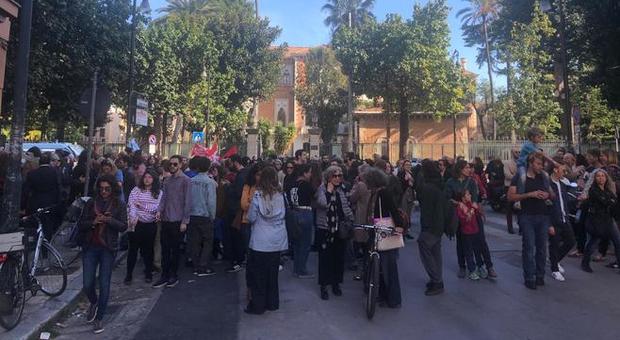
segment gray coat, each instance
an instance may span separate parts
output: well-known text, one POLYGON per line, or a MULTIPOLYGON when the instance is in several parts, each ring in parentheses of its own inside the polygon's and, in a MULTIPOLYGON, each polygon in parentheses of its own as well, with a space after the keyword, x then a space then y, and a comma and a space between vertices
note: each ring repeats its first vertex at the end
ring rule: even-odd
POLYGON ((280 193, 273 194, 273 197, 265 197, 261 191, 257 190, 252 199, 248 213, 248 219, 251 224, 251 235, 249 243, 249 248, 256 251, 265 252, 285 251, 288 247, 288 243, 287 232, 285 224, 285 210, 284 195, 280 193))
MULTIPOLYGON (((316 222, 317 228, 322 229, 329 229, 327 225, 327 210, 328 204, 326 194, 326 186, 324 183, 320 185, 315 194, 316 206, 316 222)), ((339 196, 341 202, 344 215, 348 221, 353 221, 353 213, 350 207, 349 202, 343 190, 339 186, 336 190, 339 196)))

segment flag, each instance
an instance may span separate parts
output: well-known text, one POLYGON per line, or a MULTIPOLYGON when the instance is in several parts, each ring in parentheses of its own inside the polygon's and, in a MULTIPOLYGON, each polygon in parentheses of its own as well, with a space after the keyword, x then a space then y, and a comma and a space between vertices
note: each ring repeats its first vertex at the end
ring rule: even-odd
POLYGON ((192 148, 190 153, 190 157, 200 156, 203 157, 207 157, 207 149, 202 144, 196 143, 192 148))
POLYGON ((238 150, 237 145, 233 146, 229 149, 227 151, 222 157, 224 159, 230 158, 232 156, 236 154, 237 154, 238 150))

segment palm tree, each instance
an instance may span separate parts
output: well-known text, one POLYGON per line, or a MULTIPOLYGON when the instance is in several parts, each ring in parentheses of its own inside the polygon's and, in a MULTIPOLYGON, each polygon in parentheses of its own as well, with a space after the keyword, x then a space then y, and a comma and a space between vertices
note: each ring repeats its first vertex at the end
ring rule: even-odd
POLYGON ((352 25, 357 27, 360 24, 374 17, 371 11, 374 4, 375 0, 327 0, 328 2, 321 9, 328 12, 328 16, 324 21, 325 25, 330 27, 333 32, 343 25, 345 26, 349 24, 349 14, 351 17, 351 21, 352 25))
POLYGON ((182 15, 187 14, 191 15, 196 14, 202 11, 207 5, 211 1, 207 0, 167 0, 167 5, 158 11, 167 15, 182 15))
MULTIPOLYGON (((490 42, 488 34, 488 26, 490 22, 496 18, 500 10, 498 0, 467 0, 470 4, 470 6, 461 10, 457 13, 457 17, 461 17, 462 28, 465 34, 475 34, 475 28, 481 29, 483 37, 486 54, 486 60, 488 71, 490 90, 491 109, 494 105, 493 71, 492 72, 493 64, 491 57, 491 51, 490 42)), ((497 135, 496 123, 493 111, 493 138, 496 139, 497 135)))

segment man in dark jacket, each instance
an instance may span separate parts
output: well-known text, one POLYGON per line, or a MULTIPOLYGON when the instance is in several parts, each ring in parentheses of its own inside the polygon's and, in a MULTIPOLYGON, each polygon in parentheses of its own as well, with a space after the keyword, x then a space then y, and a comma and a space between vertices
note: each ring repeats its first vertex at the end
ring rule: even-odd
POLYGON ((241 214, 240 204, 243 188, 249 169, 245 167, 241 158, 239 155, 233 155, 230 160, 232 164, 232 170, 237 173, 234 180, 227 188, 227 200, 228 224, 231 228, 227 228, 226 242, 228 246, 224 246, 227 253, 227 258, 231 261, 231 265, 226 271, 231 273, 241 270, 241 265, 244 260, 245 246, 240 224, 241 216, 237 218, 236 214, 241 214))
POLYGON ((59 176, 56 170, 50 166, 52 155, 50 152, 46 152, 41 155, 39 161, 40 167, 28 173, 24 186, 24 196, 26 200, 26 214, 31 215, 41 208, 53 207, 54 208, 51 214, 48 214, 43 218, 44 232, 48 239, 52 236, 55 229, 59 222, 58 213, 59 204, 61 200, 60 181, 59 176))
POLYGON ((442 262, 441 241, 442 235, 445 231, 449 216, 448 211, 449 206, 448 201, 441 188, 441 176, 439 170, 433 161, 427 159, 422 162, 422 169, 420 175, 417 179, 417 185, 416 192, 420 205, 420 217, 421 231, 418 241, 421 260, 429 276, 430 280, 426 286, 425 295, 429 296, 443 293, 444 288, 442 276, 442 262))

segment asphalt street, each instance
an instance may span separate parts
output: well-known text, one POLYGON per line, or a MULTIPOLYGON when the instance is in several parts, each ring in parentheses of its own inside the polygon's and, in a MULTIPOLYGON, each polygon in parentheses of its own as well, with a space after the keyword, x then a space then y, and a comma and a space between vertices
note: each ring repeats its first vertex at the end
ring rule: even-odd
MULTIPOLYGON (((290 261, 280 275, 280 310, 260 316, 247 315, 242 311, 245 304, 245 271, 230 275, 224 272, 224 264, 216 265, 218 275, 198 279, 185 269, 181 274, 181 282, 177 287, 156 292, 139 282, 128 288, 121 283, 123 268, 115 271, 110 314, 106 319, 106 332, 95 337, 84 324, 83 317, 77 312, 54 331, 64 339, 100 338, 105 339, 218 339, 228 340, 313 339, 338 340, 357 339, 620 339, 620 298, 618 294, 619 273, 599 263, 593 264, 594 274, 589 274, 579 270, 579 259, 568 258, 563 261, 567 282, 555 282, 547 272, 546 286, 532 292, 523 286, 520 251, 521 247, 520 236, 506 233, 504 216, 489 212, 486 227, 487 238, 499 277, 495 280, 472 281, 458 278, 454 241, 443 240, 445 294, 428 298, 423 293, 427 277, 419 259, 416 241, 408 241, 400 253, 399 268, 403 303, 400 309, 379 308, 372 322, 366 319, 363 307, 364 296, 359 282, 352 279, 354 272, 346 271, 342 297, 330 296, 329 301, 321 301, 316 280, 302 280, 292 277, 290 261), (131 299, 131 294, 141 297, 131 299)), ((309 268, 316 268, 316 253, 311 253, 309 268)), ((415 236, 418 223, 414 223, 415 236)))

